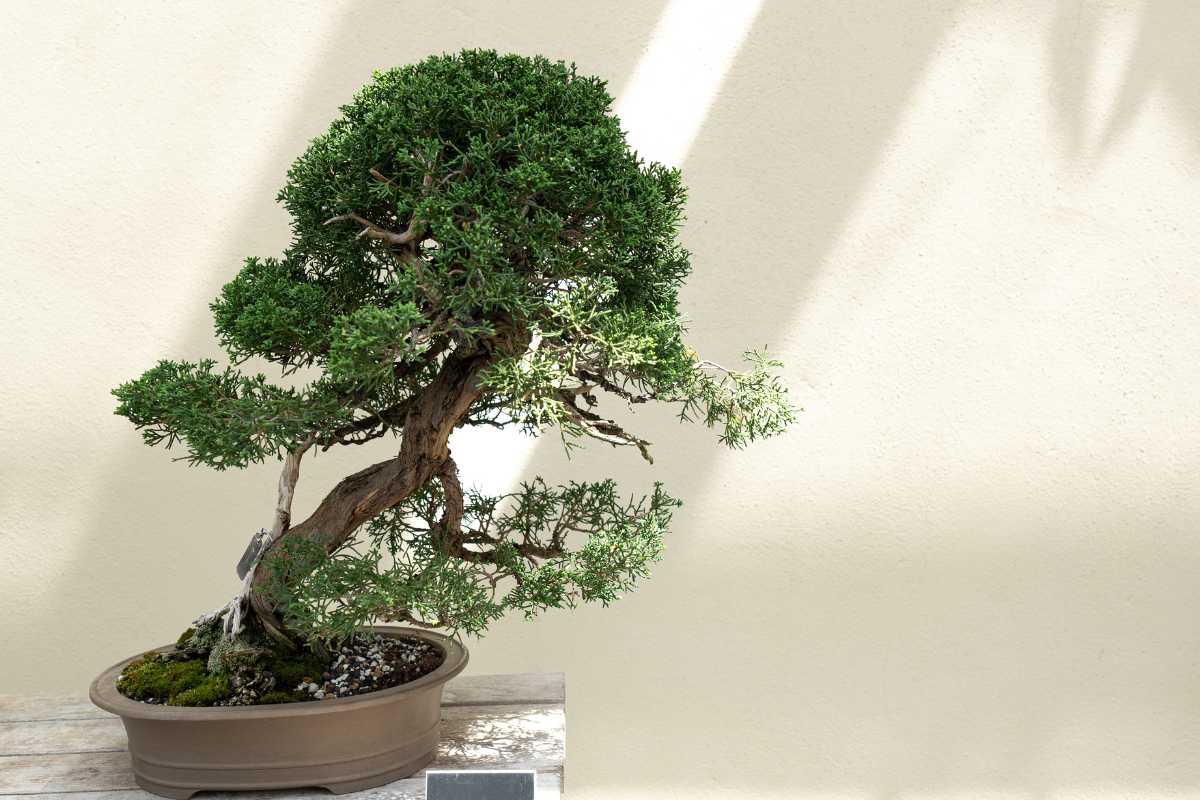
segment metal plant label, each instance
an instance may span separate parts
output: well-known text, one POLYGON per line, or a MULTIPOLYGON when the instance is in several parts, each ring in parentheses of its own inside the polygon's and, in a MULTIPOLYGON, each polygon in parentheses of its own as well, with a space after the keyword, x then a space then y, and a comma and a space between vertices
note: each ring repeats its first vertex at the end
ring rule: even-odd
POLYGON ((535 772, 531 770, 526 771, 490 770, 440 770, 426 772, 426 800, 535 800, 535 772))

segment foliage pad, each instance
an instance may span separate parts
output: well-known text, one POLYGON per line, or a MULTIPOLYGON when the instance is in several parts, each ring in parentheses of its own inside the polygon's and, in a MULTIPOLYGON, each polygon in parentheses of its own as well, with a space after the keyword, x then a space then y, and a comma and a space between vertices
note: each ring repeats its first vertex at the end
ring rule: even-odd
POLYGON ((707 363, 686 345, 676 295, 691 266, 678 238, 686 193, 678 170, 641 160, 627 145, 603 81, 546 59, 469 50, 378 73, 294 164, 278 197, 292 216, 293 242, 279 258, 250 258, 212 305, 217 336, 235 366, 166 361, 116 390, 119 407, 150 443, 185 447, 187 461, 222 469, 289 455, 295 463, 308 448, 355 444, 386 436, 403 437, 395 471, 348 478, 330 497, 352 502, 360 483, 363 496, 388 499, 363 519, 331 510, 290 528, 284 513, 255 586, 302 635, 335 639, 370 619, 399 619, 478 632, 507 609, 529 614, 582 601, 609 602, 647 572, 676 503, 658 488, 643 500, 619 501, 612 481, 550 488, 538 478, 504 499, 463 494, 445 439, 460 425, 518 426, 533 434, 556 428, 568 446, 585 437, 650 454, 648 442, 601 413, 602 399, 630 406, 654 401, 675 404, 681 419, 711 426, 733 448, 780 432, 794 418, 771 358, 751 351, 746 372, 707 363), (316 376, 301 388, 284 388, 236 368, 251 357, 316 376))

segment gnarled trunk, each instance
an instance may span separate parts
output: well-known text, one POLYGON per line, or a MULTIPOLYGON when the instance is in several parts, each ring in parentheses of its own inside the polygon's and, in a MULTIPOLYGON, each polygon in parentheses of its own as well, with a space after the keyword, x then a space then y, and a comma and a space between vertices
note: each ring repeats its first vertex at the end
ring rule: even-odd
POLYGON ((401 447, 397 457, 368 467, 342 480, 323 500, 310 517, 282 532, 264 552, 255 569, 249 602, 267 633, 287 642, 283 626, 270 602, 258 591, 267 579, 267 561, 286 542, 300 538, 320 544, 328 554, 346 542, 359 526, 405 499, 436 477, 449 456, 448 439, 481 393, 477 375, 491 360, 491 352, 481 351, 447 359, 436 377, 413 402, 404 421, 401 447))

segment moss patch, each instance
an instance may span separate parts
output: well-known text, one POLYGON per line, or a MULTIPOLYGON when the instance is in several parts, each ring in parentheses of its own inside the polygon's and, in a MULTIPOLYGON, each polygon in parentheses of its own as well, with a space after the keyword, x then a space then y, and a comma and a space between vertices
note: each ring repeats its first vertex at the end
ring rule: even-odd
MULTIPOLYGON (((208 671, 206 658, 178 659, 164 659, 157 653, 148 653, 126 667, 117 683, 118 691, 132 699, 176 706, 212 706, 233 696, 230 674, 214 674, 208 671)), ((258 704, 275 704, 307 701, 313 699, 305 693, 295 691, 296 686, 306 680, 319 682, 327 668, 323 659, 309 652, 277 655, 264 663, 261 668, 274 675, 276 688, 259 698, 258 704)))
POLYGON ((180 692, 167 700, 167 704, 178 706, 210 706, 229 697, 232 692, 228 676, 222 675, 208 675, 198 684, 191 688, 180 692))
POLYGON ((295 653, 280 655, 270 659, 265 665, 265 669, 275 677, 277 690, 286 691, 289 695, 303 681, 319 681, 328 669, 327 661, 310 652, 300 651, 295 653))
POLYGON ((301 702, 312 699, 309 695, 301 692, 277 690, 273 690, 262 695, 258 700, 258 704, 276 704, 297 702, 301 702))
POLYGON ((208 675, 205 659, 165 660, 155 653, 149 653, 126 667, 117 683, 118 691, 132 699, 176 705, 209 705, 230 695, 229 680, 208 675))
POLYGON ((188 646, 192 638, 196 632, 195 628, 190 627, 183 631, 177 639, 176 644, 177 648, 183 648, 188 646))
POLYGON ((308 651, 301 650, 293 652, 275 652, 261 662, 260 669, 274 678, 274 688, 259 697, 256 704, 276 704, 311 701, 313 697, 305 692, 295 690, 301 682, 310 681, 320 682, 323 675, 329 670, 327 660, 308 651))

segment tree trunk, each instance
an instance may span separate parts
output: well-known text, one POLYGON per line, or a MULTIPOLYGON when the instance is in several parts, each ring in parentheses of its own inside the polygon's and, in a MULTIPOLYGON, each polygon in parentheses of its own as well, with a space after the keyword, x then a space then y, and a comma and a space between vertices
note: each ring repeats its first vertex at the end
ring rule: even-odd
POLYGON ((477 374, 492 360, 489 352, 481 351, 448 359, 438 374, 411 406, 404 422, 401 447, 397 457, 368 467, 342 480, 322 501, 313 514, 303 521, 286 529, 265 551, 255 570, 249 603, 267 631, 278 638, 287 639, 283 626, 271 604, 258 592, 267 579, 267 563, 285 542, 301 538, 319 544, 330 553, 347 541, 359 526, 410 496, 435 477, 449 457, 448 439, 481 393, 477 374))

